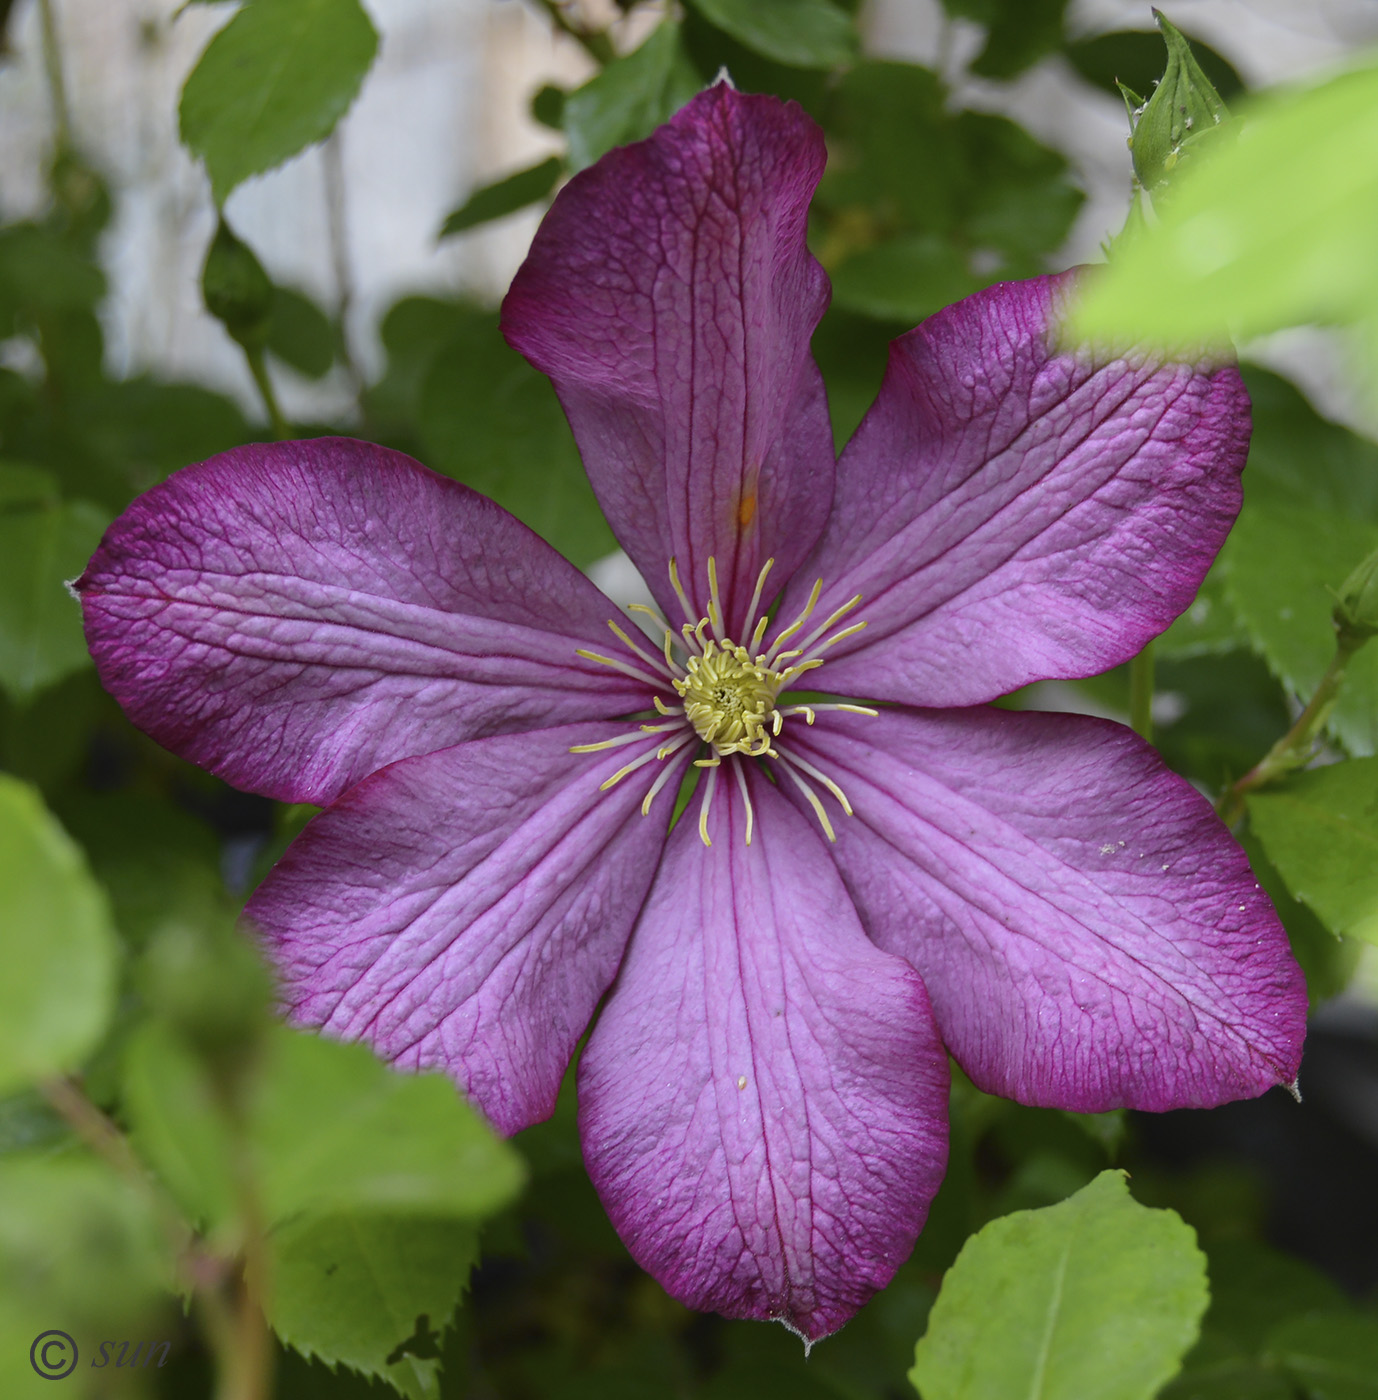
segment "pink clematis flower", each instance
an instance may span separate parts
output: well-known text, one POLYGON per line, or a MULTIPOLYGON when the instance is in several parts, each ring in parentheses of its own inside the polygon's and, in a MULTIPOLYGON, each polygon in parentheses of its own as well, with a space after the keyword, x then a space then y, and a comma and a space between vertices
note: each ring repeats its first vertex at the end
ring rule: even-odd
POLYGON ((1068 352, 1055 337, 1066 277, 992 286, 895 341, 879 398, 835 467, 824 389, 808 345, 828 298, 827 278, 805 247, 806 206, 825 162, 821 134, 795 106, 715 86, 653 135, 576 176, 557 198, 503 307, 507 338, 554 381, 609 521, 663 608, 663 648, 625 620, 589 581, 498 506, 394 452, 344 439, 241 448, 180 472, 128 508, 78 584, 102 681, 148 734, 236 784, 280 799, 325 805, 250 902, 295 1023, 368 1043, 399 1067, 446 1069, 502 1132, 546 1117, 578 1040, 611 987, 579 1064, 580 1129, 590 1174, 631 1253, 681 1301, 739 1317, 776 1318, 813 1340, 842 1325, 910 1252, 945 1167, 948 1051, 983 1090, 1084 1111, 1217 1105, 1295 1078, 1304 1026, 1304 985, 1272 908, 1208 803, 1123 726, 1079 716, 1008 712, 984 703, 1037 678, 1088 676, 1127 659, 1187 606, 1237 511, 1249 429, 1247 396, 1234 368, 1068 352), (685 817, 669 830, 674 796, 695 762, 702 776, 685 817), (804 687, 856 702, 789 696, 804 687))

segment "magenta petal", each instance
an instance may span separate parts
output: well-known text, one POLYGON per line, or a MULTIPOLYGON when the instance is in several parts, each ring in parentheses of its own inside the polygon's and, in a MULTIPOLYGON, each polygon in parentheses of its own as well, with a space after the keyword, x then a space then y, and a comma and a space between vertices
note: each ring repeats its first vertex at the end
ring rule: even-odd
POLYGON ((618 611, 588 580, 516 519, 480 495, 394 451, 342 438, 242 447, 183 470, 136 500, 111 528, 76 587, 82 598, 87 636, 102 682, 134 722, 166 747, 241 787, 286 800, 326 804, 356 780, 391 761, 487 734, 628 713, 650 705, 651 689, 575 654, 577 648, 618 649, 606 624, 618 611))
POLYGON ((894 344, 881 392, 838 465, 836 502, 826 534, 789 589, 779 615, 793 617, 817 576, 825 581, 820 616, 859 593, 866 630, 838 645, 824 674, 833 691, 919 705, 962 705, 986 701, 1034 679, 1091 675, 1129 658, 1188 606, 1240 507, 1240 481, 1251 428, 1247 395, 1235 368, 1059 352, 1054 345, 1060 308, 1073 281, 1060 277, 996 285, 933 316, 894 344))
MULTIPOLYGON (((595 754, 571 754, 570 745, 619 735, 626 725, 592 724, 481 739, 395 764, 363 780, 308 825, 245 909, 278 968, 282 998, 293 1022, 345 1039, 364 1039, 383 1057, 409 1069, 439 1068, 453 1075, 498 1129, 509 1133, 549 1115, 574 1046, 614 975, 660 854, 675 790, 673 779, 644 818, 639 805, 663 766, 653 761, 602 793, 598 785, 665 735, 595 754)), ((685 767, 688 753, 669 762, 685 767)))
POLYGON ((1197 790, 1167 769, 1154 750, 1123 726, 1083 716, 981 709, 962 712, 884 711, 874 718, 829 714, 789 745, 843 786, 856 816, 837 819, 836 859, 870 936, 920 970, 948 1049, 980 1088, 1028 1103, 1085 1111, 1215 1106, 1296 1078, 1307 1016, 1305 986, 1283 930, 1240 849, 1197 790))
POLYGON ((756 815, 752 845, 744 842, 744 809, 734 783, 720 784, 710 814, 711 849, 704 847, 691 814, 675 828, 616 985, 581 1058, 579 1085, 581 1129, 588 1169, 614 1224, 636 1260, 686 1305, 739 1317, 780 1319, 810 1342, 836 1329, 888 1280, 910 1251, 942 1176, 946 1154, 947 1067, 921 983, 910 967, 869 944, 818 835, 757 773, 748 777, 756 815))
POLYGON ((699 95, 649 139, 612 152, 570 181, 554 202, 503 305, 503 330, 511 343, 556 383, 596 493, 618 538, 675 624, 682 618, 665 570, 672 555, 697 610, 707 611, 707 559, 715 555, 729 633, 740 632, 759 568, 773 555, 777 588, 819 537, 831 499, 834 458, 826 402, 808 342, 829 300, 827 278, 805 245, 807 205, 826 159, 821 132, 796 105, 765 96, 745 96, 722 82, 699 95))

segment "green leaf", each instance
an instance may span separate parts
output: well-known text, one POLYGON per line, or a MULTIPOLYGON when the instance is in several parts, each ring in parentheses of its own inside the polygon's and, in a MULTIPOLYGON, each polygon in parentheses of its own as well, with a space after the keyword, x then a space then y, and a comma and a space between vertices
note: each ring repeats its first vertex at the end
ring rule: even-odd
POLYGON ((1272 863, 1277 867, 1292 894, 1316 913, 1332 932, 1378 943, 1378 758, 1362 758, 1306 771, 1249 795, 1249 817, 1272 863))
POLYGON ((267 349, 286 365, 309 378, 319 379, 329 372, 336 357, 336 333, 329 318, 314 300, 297 290, 275 285, 272 290, 267 349))
POLYGON ((978 16, 989 28, 986 44, 971 65, 972 72, 984 77, 1000 79, 1012 78, 1058 48, 1062 38, 1063 14, 1068 0, 984 0, 977 8, 985 13, 978 16))
POLYGON ((1240 338, 1310 321, 1372 319, 1378 316, 1378 265, 1372 255, 1373 231, 1378 224, 1378 66, 1371 63, 1309 88, 1276 92, 1240 109, 1247 137, 1203 153, 1175 186, 1156 229, 1133 243, 1089 289, 1073 323, 1085 335, 1176 340, 1219 338, 1227 327, 1240 338))
POLYGON ((36 791, 15 779, 0 774, 0 957, 6 972, 0 980, 0 1092, 26 1086, 46 1077, 74 1070, 95 1047, 109 1022, 115 999, 117 945, 104 896, 93 881, 76 846, 47 811, 36 791))
POLYGON ((753 51, 786 65, 809 69, 827 69, 846 64, 856 56, 857 37, 851 16, 829 0, 689 0, 695 9, 712 23, 753 51))
POLYGON ((1192 604, 1154 644, 1158 658, 1184 660, 1202 656, 1222 654, 1248 645, 1248 639, 1226 596, 1223 573, 1218 563, 1207 573, 1192 604))
POLYGON ((478 1252, 474 1227, 450 1219, 349 1213, 323 1216, 311 1215, 287 1223, 270 1236, 274 1283, 268 1318, 279 1337, 304 1355, 388 1380, 401 1394, 423 1400, 438 1395, 438 1357, 423 1339, 446 1325, 459 1302, 478 1252))
POLYGON ((381 1063, 365 1045, 340 1043, 311 1034, 278 1029, 251 1112, 251 1131, 260 1161, 262 1190, 267 1217, 275 1222, 302 1210, 367 1209, 478 1221, 509 1202, 522 1184, 523 1168, 514 1150, 495 1136, 444 1075, 400 1073, 381 1063))
POLYGON ((465 202, 448 215, 440 231, 440 238, 447 237, 520 210, 548 196, 564 169, 564 161, 555 155, 534 165, 473 191, 465 202))
MULTIPOLYGON (((82 572, 111 518, 90 503, 50 501, 0 509, 0 685, 15 703, 26 702, 49 685, 90 664, 81 626, 81 609, 64 585, 82 572)), ((0 468, 0 483, 12 470, 0 468)), ((16 489, 12 475, 9 489, 16 489)))
POLYGON ((588 484, 572 435, 549 380, 534 369, 502 339, 494 313, 457 308, 450 343, 432 362, 420 390, 418 424, 426 463, 457 478, 502 504, 579 566, 584 566, 615 548, 613 538, 588 484))
POLYGON ((1130 1198, 1123 1172, 1106 1171, 1067 1201, 1036 1211, 1023 1211, 992 1221, 969 1240, 946 1276, 909 1377, 926 1400, 1127 1400, 1148 1400, 1175 1372, 1197 1333, 1208 1299, 1204 1257, 1196 1247, 1193 1231, 1172 1211, 1145 1209, 1130 1198))
POLYGON ((1268 1347, 1268 1358, 1283 1368, 1300 1387, 1308 1400, 1378 1400, 1378 1321, 1373 1316, 1351 1311, 1314 1314, 1286 1323, 1273 1334, 1268 1347))
POLYGON ((834 303, 842 309, 911 326, 980 288, 981 281, 971 273, 961 252, 948 242, 927 233, 896 238, 853 254, 832 271, 834 303))
MULTIPOLYGON (((39 1396, 49 1389, 30 1366, 30 1347, 38 1334, 59 1328, 76 1342, 84 1375, 95 1339, 105 1337, 152 1339, 174 1337, 170 1318, 157 1316, 158 1294, 171 1285, 171 1269, 148 1197, 101 1163, 83 1158, 28 1160, 13 1158, 0 1164, 0 1341, 0 1395, 19 1397, 39 1396)), ((73 1376, 71 1394, 94 1394, 73 1376)), ((68 1355, 60 1346, 47 1359, 59 1365, 68 1355)))
MULTIPOLYGON (((1248 484, 1249 500, 1222 553, 1221 564, 1228 603, 1277 678, 1300 699, 1308 699, 1322 678, 1335 652, 1335 634, 1331 619, 1336 591, 1352 568, 1378 545, 1378 525, 1357 517, 1343 515, 1296 502, 1259 482, 1248 484)), ((1353 754, 1368 755, 1378 751, 1378 649, 1366 646, 1353 659, 1327 727, 1353 754)))
POLYGON ((205 160, 217 205, 244 179, 276 167, 307 146, 328 136, 354 99, 377 51, 378 35, 358 0, 252 0, 214 37, 183 89, 180 108, 181 137, 190 149, 205 160))
POLYGON ((613 147, 646 137, 698 92, 702 83, 684 51, 678 21, 663 21, 638 49, 606 66, 598 75, 566 98, 563 108, 563 125, 569 141, 569 164, 576 171, 587 167, 613 147))
MULTIPOLYGON (((273 1226, 305 1211, 320 1215, 353 1210, 476 1222, 507 1203, 522 1183, 522 1164, 513 1149, 495 1137, 444 1076, 394 1072, 364 1047, 274 1027, 248 1096, 247 1127, 266 1222, 273 1226)), ((125 1096, 137 1146, 189 1215, 215 1233, 232 1223, 231 1135, 204 1069, 167 1027, 152 1022, 135 1033, 126 1058, 125 1096)))

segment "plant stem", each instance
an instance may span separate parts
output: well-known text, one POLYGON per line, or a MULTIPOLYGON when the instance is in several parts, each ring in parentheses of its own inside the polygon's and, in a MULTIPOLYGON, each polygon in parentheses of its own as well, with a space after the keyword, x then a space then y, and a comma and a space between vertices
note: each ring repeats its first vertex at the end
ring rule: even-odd
POLYGON ((62 151, 69 147, 71 125, 59 41, 52 0, 39 0, 44 65, 52 99, 57 150, 62 151))
POLYGON ((1217 803, 1217 813, 1228 824, 1233 824, 1243 815, 1245 799, 1250 792, 1274 781, 1303 766, 1310 759, 1335 702, 1350 660, 1363 641, 1341 636, 1328 668, 1309 702, 1290 729, 1255 766, 1228 788, 1217 803))
POLYGON ((557 29, 575 39, 602 68, 616 59, 616 53, 606 32, 586 29, 570 20, 558 0, 536 0, 540 7, 549 17, 557 29))
POLYGON ((276 441, 290 440, 294 435, 290 425, 282 414, 268 375, 264 353, 261 349, 251 349, 245 346, 244 351, 251 373, 260 392, 276 441))
POLYGON ((1129 663, 1130 701, 1130 725, 1145 741, 1152 742, 1152 702, 1155 689, 1153 644, 1151 640, 1129 663))

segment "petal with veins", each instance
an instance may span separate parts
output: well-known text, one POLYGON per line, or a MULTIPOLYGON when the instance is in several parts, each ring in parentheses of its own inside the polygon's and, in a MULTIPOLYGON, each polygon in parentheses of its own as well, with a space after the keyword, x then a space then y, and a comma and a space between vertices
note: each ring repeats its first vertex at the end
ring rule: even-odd
POLYGON ((946 1046, 980 1088, 1027 1103, 1093 1112, 1123 1106, 1154 1110, 1212 1106, 1291 1082, 1298 1072, 1306 1013, 1305 985, 1279 921, 1240 849, 1201 794, 1165 766, 1152 748, 1121 725, 1089 717, 982 709, 961 712, 883 711, 874 718, 829 713, 791 742, 846 789, 856 816, 838 821, 834 855, 867 930, 879 946, 907 958, 923 975, 946 1046))
POLYGON ((100 679, 136 724, 168 748, 239 786, 285 800, 326 804, 362 776, 396 760, 487 734, 629 713, 651 706, 651 687, 574 654, 579 647, 618 651, 606 622, 619 612, 588 580, 520 522, 478 494, 392 450, 340 438, 240 448, 181 471, 134 502, 110 529, 77 586, 100 679))
POLYGON ((948 308, 894 342, 880 394, 838 463, 836 503, 825 535, 781 601, 782 617, 801 605, 816 576, 824 579, 821 614, 859 593, 866 630, 838 645, 825 673, 829 689, 862 697, 928 706, 966 705, 990 700, 1032 680, 1094 675, 1134 655, 1188 606, 1238 511, 1250 428, 1248 397, 1236 368, 1064 351, 1055 345, 1060 308, 1076 279, 1073 275, 997 285, 948 308))
MULTIPOLYGON (((639 806, 662 767, 650 761, 605 792, 599 789, 618 769, 665 741, 663 734, 594 754, 570 754, 571 745, 618 736, 627 725, 590 724, 478 740, 392 765, 359 783, 310 823, 250 901, 245 916, 259 929, 278 971, 284 1004, 292 1021, 344 1039, 363 1039, 402 1068, 447 1070, 500 1130, 508 1133, 548 1116, 575 1045, 616 970, 663 845, 674 787, 643 818, 639 806)), ((683 768, 690 758, 687 749, 667 761, 683 768)))
POLYGON ((795 104, 737 92, 721 82, 701 94, 647 140, 614 151, 570 181, 555 200, 503 305, 503 330, 510 342, 553 380, 571 422, 586 468, 614 531, 675 626, 683 619, 665 572, 672 555, 699 616, 707 612, 707 559, 716 557, 729 636, 739 634, 760 567, 774 555, 778 588, 823 528, 831 497, 834 458, 826 399, 808 344, 830 295, 825 274, 806 248, 806 210, 824 163, 823 134, 795 104))
POLYGON ((736 783, 721 783, 707 821, 713 845, 705 848, 688 813, 674 831, 617 983, 580 1061, 580 1129, 591 1176, 632 1255, 680 1301, 735 1317, 776 1318, 811 1341, 836 1329, 889 1280, 911 1249, 946 1164, 947 1069, 920 980, 908 965, 869 944, 819 837, 756 771, 746 778, 757 817, 751 846, 744 842, 745 809, 736 783))

